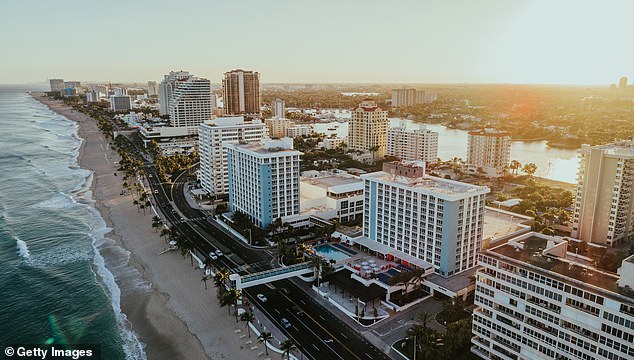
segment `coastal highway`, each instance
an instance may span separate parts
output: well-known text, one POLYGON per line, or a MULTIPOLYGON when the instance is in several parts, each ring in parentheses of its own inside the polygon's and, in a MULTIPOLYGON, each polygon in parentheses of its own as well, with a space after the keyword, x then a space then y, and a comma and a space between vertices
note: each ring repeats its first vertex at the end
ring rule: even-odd
MULTIPOLYGON (((281 280, 268 285, 262 285, 244 289, 243 294, 272 320, 298 347, 304 354, 313 359, 390 359, 387 355, 369 342, 328 310, 318 303, 290 280, 281 280), (288 319, 292 326, 288 329, 284 328, 279 321, 283 318, 288 319), (259 293, 266 294, 268 302, 261 302, 255 297, 259 293), (282 288, 289 291, 282 292, 282 288)), ((269 250, 248 248, 242 241, 237 239, 223 228, 216 224, 214 219, 208 221, 202 220, 186 221, 188 225, 198 227, 211 236, 211 240, 215 243, 219 241, 230 249, 234 253, 249 263, 248 272, 260 271, 272 268, 271 264, 275 257, 269 250)), ((185 198, 184 191, 185 182, 177 180, 171 192, 173 203, 178 207, 178 211, 188 218, 201 219, 203 213, 190 207, 185 198)), ((227 257, 220 258, 230 269, 232 265, 227 257)))
MULTIPOLYGON (((282 280, 272 284, 243 289, 243 295, 247 298, 274 322, 295 344, 306 357, 313 359, 390 359, 386 354, 373 345, 333 314, 318 303, 290 280, 282 280), (286 317, 292 325, 289 329, 284 328, 279 321, 286 317), (265 293, 269 301, 260 302, 255 296, 259 293, 265 293), (289 291, 281 292, 282 287, 289 291)), ((181 233, 193 242, 196 253, 203 256, 219 248, 226 254, 214 262, 240 274, 260 271, 272 268, 271 262, 276 256, 268 250, 250 248, 211 220, 206 220, 206 215, 197 209, 192 209, 184 198, 184 182, 178 180, 173 187, 166 187, 160 180, 153 165, 149 162, 145 162, 145 172, 158 208, 169 222, 181 233)))

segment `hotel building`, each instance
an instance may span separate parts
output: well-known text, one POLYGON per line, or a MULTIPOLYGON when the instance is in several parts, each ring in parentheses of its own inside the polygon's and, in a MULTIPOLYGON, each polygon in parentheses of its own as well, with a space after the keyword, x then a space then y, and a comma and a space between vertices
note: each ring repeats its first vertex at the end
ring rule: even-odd
POLYGON ((174 91, 172 97, 169 102, 169 112, 171 125, 175 127, 186 127, 184 126, 196 127, 205 121, 211 120, 211 86, 209 80, 201 78, 192 77, 185 81, 180 82, 178 87, 174 91))
POLYGON ((381 159, 385 156, 386 141, 386 132, 388 120, 388 113, 377 106, 376 102, 365 98, 357 108, 351 111, 351 118, 349 122, 348 135, 348 149, 361 151, 373 157, 371 160, 381 159))
POLYGON ((224 107, 225 111, 225 115, 242 115, 260 117, 260 76, 258 72, 249 71, 238 69, 224 74, 224 78, 222 82, 224 107))
POLYGON ((158 92, 159 98, 159 111, 160 115, 168 115, 170 110, 170 104, 172 100, 174 92, 178 88, 179 84, 190 79, 192 76, 186 71, 180 71, 175 72, 171 70, 169 74, 164 76, 164 80, 159 84, 158 92))
POLYGON ((199 176, 202 188, 210 194, 218 196, 227 195, 229 191, 228 178, 227 149, 223 147, 223 143, 235 141, 247 142, 258 142, 264 138, 265 130, 265 125, 259 120, 249 121, 245 121, 243 117, 221 117, 201 123, 198 130, 199 140, 200 165, 199 176))
POLYGON ((488 177, 502 177, 507 171, 508 165, 510 164, 511 136, 510 132, 501 131, 491 128, 487 128, 477 131, 470 131, 468 134, 467 157, 467 164, 469 171, 482 174, 488 177))
POLYGON ((148 90, 147 95, 150 97, 159 95, 158 94, 158 90, 156 81, 148 81, 148 90))
POLYGON ((572 236, 583 241, 603 245, 611 246, 634 235, 634 199, 632 195, 634 184, 634 139, 621 141, 605 145, 595 146, 584 145, 579 152, 579 168, 577 176, 577 187, 574 208, 572 236))
POLYGON ((473 312, 472 339, 472 352, 483 359, 603 359, 622 360, 634 358, 634 256, 624 260, 619 270, 620 276, 594 267, 586 259, 567 252, 568 243, 565 238, 552 237, 532 232, 512 239, 504 244, 484 251, 479 258, 479 263, 482 267, 476 274, 475 304, 479 307, 473 312))
POLYGON ((427 163, 432 162, 436 162, 438 157, 438 133, 425 128, 417 129, 408 129, 404 126, 387 129, 387 144, 386 155, 396 157, 401 160, 414 160, 423 161, 427 163))
POLYGON ((341 222, 352 221, 362 217, 364 209, 363 205, 364 197, 364 181, 357 176, 337 171, 320 171, 312 170, 303 172, 300 181, 300 191, 301 197, 300 206, 301 214, 315 216, 325 220, 329 220, 334 218, 341 222))
POLYGON ((394 257, 411 259, 410 264, 425 268, 432 266, 435 273, 443 277, 448 277, 474 267, 477 261, 477 254, 482 245, 485 204, 486 195, 490 190, 486 187, 473 185, 426 175, 424 162, 383 163, 383 171, 363 175, 365 192, 363 234, 366 239, 361 241, 354 240, 362 245, 382 253, 393 250, 394 257))
POLYGON ((289 138, 284 138, 279 140, 265 140, 259 143, 239 143, 235 142, 222 144, 227 150, 229 194, 229 208, 231 213, 239 211, 247 215, 255 225, 264 228, 277 219, 300 214, 299 196, 300 198, 299 177, 301 152, 293 150, 293 140, 289 138))

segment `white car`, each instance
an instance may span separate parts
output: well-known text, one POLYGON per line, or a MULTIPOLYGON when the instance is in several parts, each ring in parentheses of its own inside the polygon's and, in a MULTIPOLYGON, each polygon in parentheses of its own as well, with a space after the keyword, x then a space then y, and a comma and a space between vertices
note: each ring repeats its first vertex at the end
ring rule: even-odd
POLYGON ((220 257, 224 255, 222 251, 218 249, 215 251, 215 254, 219 257, 220 257))
POLYGON ((214 252, 211 252, 208 254, 211 259, 213 260, 217 260, 218 258, 214 252))
POLYGON ((266 296, 260 293, 255 296, 262 302, 266 302, 267 300, 266 296))

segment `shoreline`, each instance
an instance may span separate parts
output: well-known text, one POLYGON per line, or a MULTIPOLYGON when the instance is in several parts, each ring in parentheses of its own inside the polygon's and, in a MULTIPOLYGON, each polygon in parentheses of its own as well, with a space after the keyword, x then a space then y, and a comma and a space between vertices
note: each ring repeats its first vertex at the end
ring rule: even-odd
POLYGON ((121 195, 121 177, 114 177, 117 166, 113 163, 119 159, 117 152, 109 148, 108 143, 92 118, 58 101, 47 98, 42 94, 33 92, 31 96, 54 112, 78 124, 78 135, 82 140, 77 161, 80 167, 91 171, 93 179, 90 187, 94 206, 111 230, 104 237, 113 240, 115 244, 95 244, 121 291, 120 303, 121 311, 127 319, 128 325, 143 344, 147 359, 249 359, 253 357, 230 329, 243 328, 243 323, 236 324, 232 317, 228 317, 225 309, 220 308, 215 297, 215 289, 205 290, 200 279, 202 275, 199 269, 191 267, 190 262, 177 252, 171 252, 158 256, 159 252, 168 246, 151 226, 152 210, 147 211, 145 215, 134 206, 130 195, 121 195), (130 280, 147 284, 146 289, 129 284, 130 280), (129 253, 129 258, 121 264, 121 251, 129 253), (130 273, 136 274, 136 279, 130 279, 130 273))

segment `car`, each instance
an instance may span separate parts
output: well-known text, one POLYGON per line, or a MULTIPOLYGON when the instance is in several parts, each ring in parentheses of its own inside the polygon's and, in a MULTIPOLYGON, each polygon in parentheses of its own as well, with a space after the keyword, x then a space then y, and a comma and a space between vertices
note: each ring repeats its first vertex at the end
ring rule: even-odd
POLYGON ((154 194, 158 194, 159 192, 159 191, 157 188, 155 191, 154 189, 154 194))
POLYGON ((280 321, 283 327, 287 329, 291 327, 292 326, 290 322, 286 318, 282 318, 280 321))
POLYGON ((260 293, 255 296, 262 302, 267 302, 267 300, 266 296, 260 293))
POLYGON ((211 252, 208 254, 211 259, 213 260, 217 260, 218 258, 214 252, 211 252))
POLYGON ((215 254, 219 257, 220 257, 224 255, 222 251, 218 249, 215 251, 215 254))
POLYGON ((289 294, 289 290, 287 288, 283 287, 279 289, 281 290, 280 291, 283 293, 288 295, 289 294))
POLYGON ((291 310, 295 315, 300 316, 304 315, 304 311, 297 305, 295 305, 291 307, 291 310))

